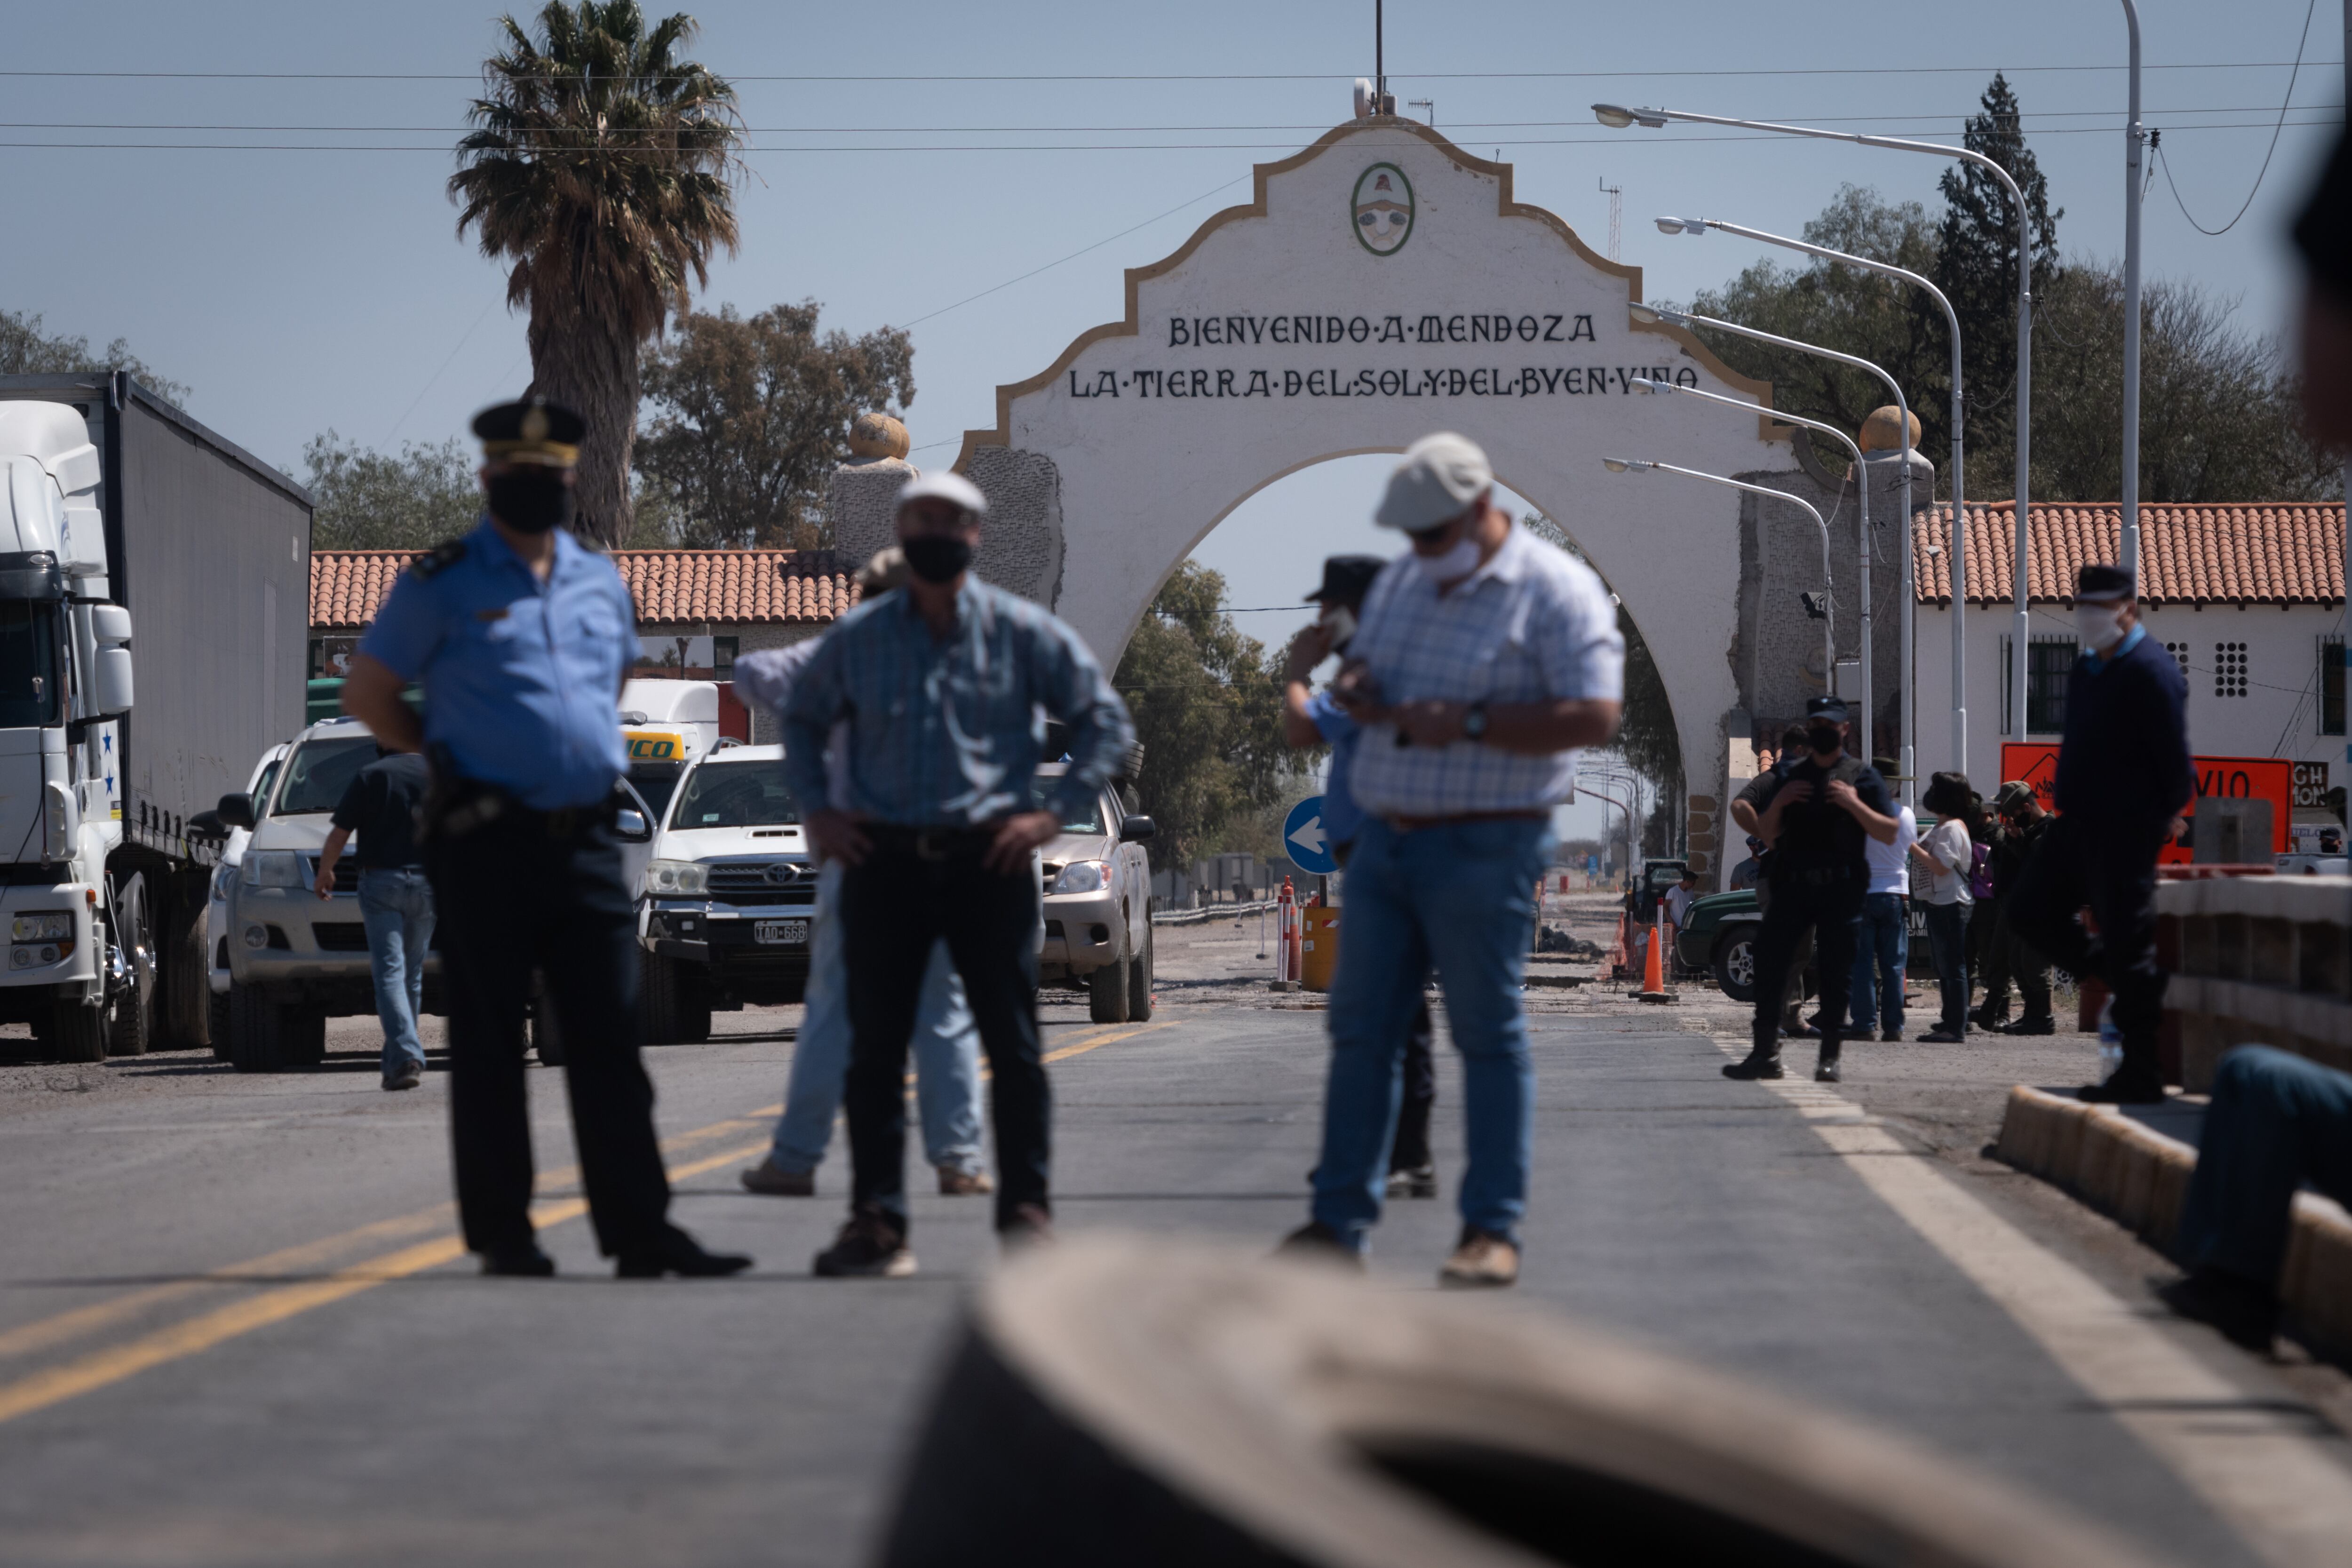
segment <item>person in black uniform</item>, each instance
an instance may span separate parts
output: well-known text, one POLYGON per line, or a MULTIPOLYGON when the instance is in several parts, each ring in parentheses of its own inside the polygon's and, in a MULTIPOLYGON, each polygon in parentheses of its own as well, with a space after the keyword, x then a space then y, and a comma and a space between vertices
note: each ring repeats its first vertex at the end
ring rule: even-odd
POLYGON ((1891 844, 1899 827, 1885 782, 1869 765, 1843 752, 1849 712, 1841 698, 1824 696, 1808 701, 1806 756, 1753 780, 1733 805, 1734 820, 1772 846, 1766 866, 1771 891, 1757 941, 1752 1047, 1748 1058, 1722 1068, 1727 1078, 1780 1079, 1779 1004, 1799 939, 1811 926, 1821 980, 1820 1045, 1815 1080, 1839 1082, 1842 1034, 1846 1026, 1858 921, 1868 884, 1864 837, 1891 844))
POLYGON ((614 794, 626 763, 615 704, 637 652, 633 604, 612 562, 571 536, 572 472, 584 422, 572 411, 538 399, 488 409, 472 426, 485 446, 486 518, 465 538, 441 545, 401 575, 362 642, 341 696, 388 750, 426 752, 434 776, 419 821, 439 924, 449 1016, 452 1129, 462 1234, 489 1275, 551 1276, 556 1265, 537 1247, 529 1214, 533 1175, 523 1063, 524 1016, 536 968, 566 1047, 565 1076, 586 1196, 599 1245, 624 1278, 727 1275, 749 1267, 749 1258, 709 1253, 666 1217, 670 1194, 652 1120, 653 1089, 638 1058, 638 960, 632 892, 623 875, 614 794), (400 695, 410 679, 423 685, 426 711, 422 726, 400 695))
POLYGON ((2055 820, 2021 871, 2008 913, 2014 933, 2058 966, 2079 976, 2096 973, 2106 984, 2122 1043, 2123 1063, 2105 1083, 2084 1089, 2084 1099, 2110 1103, 2154 1103, 2165 1098, 2157 1054, 2165 976, 2157 961, 2154 895, 2158 851, 2179 833, 2181 811, 2194 796, 2195 778, 2185 726, 2186 683, 2176 661, 2139 626, 2133 574, 2109 564, 2086 564, 2080 569, 2074 613, 2084 648, 2068 677, 2064 729, 2054 783, 2055 820), (2095 943, 2075 919, 2087 904, 2101 933, 2095 943))

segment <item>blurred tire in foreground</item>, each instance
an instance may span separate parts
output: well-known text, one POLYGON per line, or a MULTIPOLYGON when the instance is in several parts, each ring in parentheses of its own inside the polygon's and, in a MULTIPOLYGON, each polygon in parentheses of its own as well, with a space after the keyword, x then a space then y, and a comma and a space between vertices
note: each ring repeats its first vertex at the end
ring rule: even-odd
POLYGON ((1516 1568, 1719 1563, 1750 1568, 2118 1568, 2152 1562, 2085 1523, 1894 1436, 1511 1303, 1401 1292, 1332 1271, 1151 1239, 1087 1237, 1045 1250, 1005 1270, 977 1300, 920 1428, 880 1554, 886 1568, 1304 1564, 1322 1568, 1516 1568))

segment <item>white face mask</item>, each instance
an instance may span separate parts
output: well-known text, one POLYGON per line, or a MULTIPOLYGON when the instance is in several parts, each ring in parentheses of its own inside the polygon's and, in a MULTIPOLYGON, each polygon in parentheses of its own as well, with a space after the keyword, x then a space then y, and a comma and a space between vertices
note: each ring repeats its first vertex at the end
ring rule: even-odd
POLYGON ((1433 584, 1442 587, 1465 578, 1476 570, 1480 563, 1480 548, 1476 540, 1465 531, 1465 535, 1447 550, 1435 556, 1424 555, 1416 552, 1414 557, 1418 569, 1433 584))
POLYGON ((2076 629, 2084 643, 2095 651, 2104 654, 2124 637, 2118 606, 2103 604, 2078 604, 2073 610, 2076 629))

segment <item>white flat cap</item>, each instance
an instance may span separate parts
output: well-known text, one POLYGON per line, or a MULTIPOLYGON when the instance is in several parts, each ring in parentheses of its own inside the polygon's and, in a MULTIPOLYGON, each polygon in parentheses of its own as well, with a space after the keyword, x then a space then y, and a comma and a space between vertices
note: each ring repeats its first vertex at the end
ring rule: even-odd
POLYGON ((967 479, 951 471, 920 475, 907 481, 897 494, 893 511, 903 510, 913 502, 926 499, 940 499, 959 507, 977 518, 984 518, 987 511, 986 500, 982 491, 967 479))
POLYGON ((1413 442, 1391 477, 1374 519, 1379 525, 1411 531, 1427 531, 1460 515, 1493 487, 1493 473, 1486 455, 1475 443, 1457 434, 1441 431, 1413 442))

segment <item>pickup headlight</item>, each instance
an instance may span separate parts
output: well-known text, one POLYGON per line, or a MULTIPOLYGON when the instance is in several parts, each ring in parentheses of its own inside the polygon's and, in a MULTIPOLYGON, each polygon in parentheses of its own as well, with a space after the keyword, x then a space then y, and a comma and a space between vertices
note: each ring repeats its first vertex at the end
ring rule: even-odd
POLYGON ((257 852, 248 850, 243 860, 243 880, 246 886, 256 888, 296 888, 304 885, 299 856, 291 851, 268 851, 257 852))
POLYGON ((11 921, 11 940, 16 942, 53 942, 71 937, 73 931, 72 914, 65 911, 31 911, 13 916, 11 921))
POLYGON ((698 862, 665 859, 656 859, 649 864, 646 875, 646 886, 648 895, 657 897, 702 897, 708 892, 708 869, 698 862))
POLYGON ((1091 860, 1078 860, 1066 865, 1051 890, 1056 894, 1078 894, 1100 891, 1109 885, 1111 879, 1111 867, 1106 862, 1091 860))

